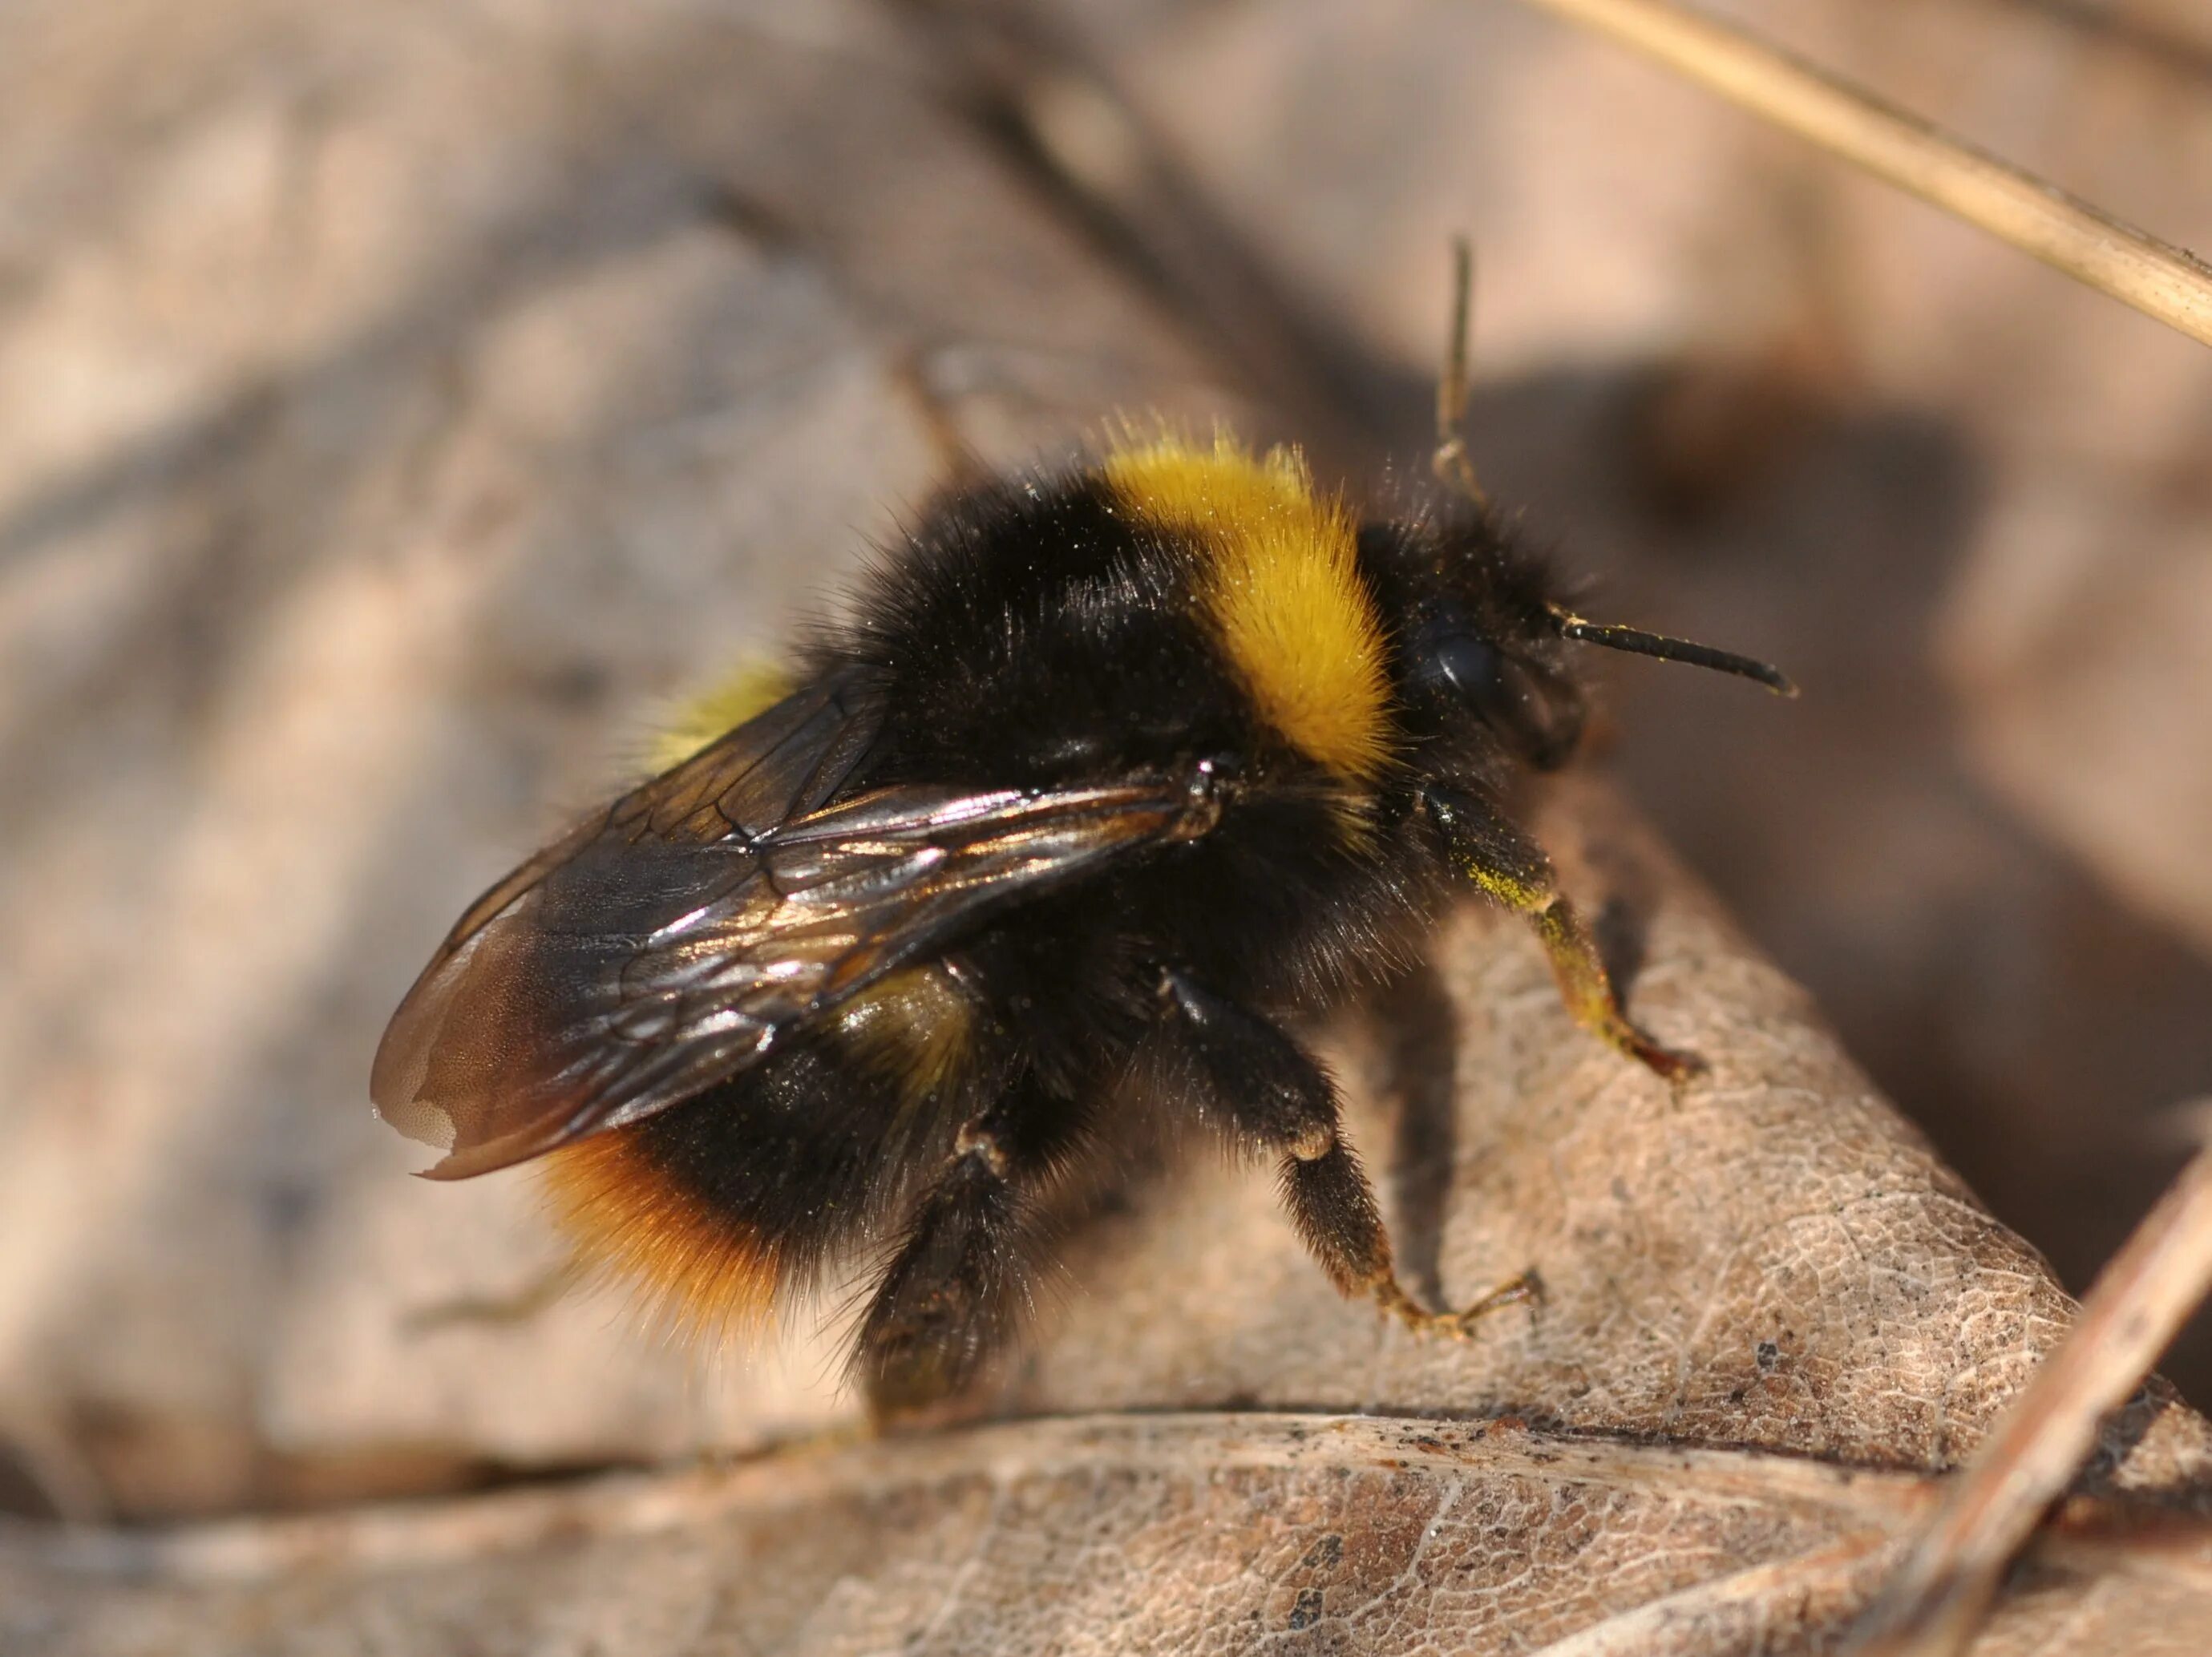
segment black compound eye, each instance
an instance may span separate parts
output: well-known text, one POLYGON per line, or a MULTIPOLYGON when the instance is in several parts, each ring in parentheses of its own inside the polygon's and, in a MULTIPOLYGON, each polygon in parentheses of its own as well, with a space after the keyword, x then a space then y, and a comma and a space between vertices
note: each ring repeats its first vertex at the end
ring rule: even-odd
POLYGON ((1421 671, 1437 691, 1494 729, 1526 762, 1546 770, 1562 763, 1576 744, 1582 727, 1582 702, 1571 681, 1533 662, 1509 658, 1492 643, 1474 634, 1455 630, 1439 633, 1428 640, 1421 671))
POLYGON ((1480 706, 1495 701, 1502 689, 1502 665, 1499 652, 1486 640, 1469 634, 1453 633, 1434 641, 1427 655, 1426 671, 1440 685, 1461 702, 1480 706))

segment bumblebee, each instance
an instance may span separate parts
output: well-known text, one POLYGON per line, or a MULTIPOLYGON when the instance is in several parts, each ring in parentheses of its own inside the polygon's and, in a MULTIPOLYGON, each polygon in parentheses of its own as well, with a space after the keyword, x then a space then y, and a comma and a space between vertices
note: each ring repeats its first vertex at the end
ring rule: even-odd
POLYGON ((935 507, 794 655, 781 695, 585 820, 491 889, 462 916, 400 1006, 376 1056, 371 1092, 395 1128, 447 1150, 429 1177, 459 1180, 545 1156, 561 1216, 585 1254, 643 1278, 699 1323, 744 1322, 816 1285, 837 1262, 876 1261, 853 1364, 879 1407, 918 1404, 960 1388, 1012 1331, 1054 1191, 1117 1150, 1135 1077, 1213 1130, 1279 1159, 1290 1217, 1328 1279, 1420 1330, 1462 1334, 1519 1284, 1453 1313, 1424 1308, 1401 1285, 1371 1185, 1341 1130, 1332 1079, 1287 1025, 1382 971, 1455 893, 1479 889, 1533 924, 1577 1021, 1628 1058, 1674 1078, 1694 1067, 1632 1023, 1541 849, 1508 814, 1509 784, 1573 752, 1586 707, 1572 655, 1581 642, 1686 659, 1787 688, 1764 664, 1573 615, 1555 575, 1470 494, 1407 519, 1362 521, 1289 450, 1133 435, 1074 470, 975 486, 935 507))

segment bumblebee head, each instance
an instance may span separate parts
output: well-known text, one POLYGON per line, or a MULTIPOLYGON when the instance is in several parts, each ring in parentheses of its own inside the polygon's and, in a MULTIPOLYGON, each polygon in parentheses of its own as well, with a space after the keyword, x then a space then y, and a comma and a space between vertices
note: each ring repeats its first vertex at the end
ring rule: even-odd
POLYGON ((1774 667, 1755 659, 1680 639, 1587 620, 1569 608, 1546 565, 1486 520, 1445 531, 1415 554, 1416 576, 1400 589, 1403 667, 1414 697, 1445 717, 1474 718, 1495 735, 1516 759, 1535 769, 1553 769, 1570 758, 1583 733, 1588 707, 1577 655, 1588 644, 1698 665, 1753 679, 1781 695, 1795 696, 1795 686, 1774 667))
POLYGON ((1587 702, 1571 646, 1553 618, 1561 584, 1548 564, 1482 511, 1469 514, 1448 513, 1369 527, 1365 563, 1397 646, 1399 688, 1416 725, 1442 736, 1473 723, 1490 731, 1514 758, 1536 769, 1553 769, 1570 758, 1583 731, 1587 702))
POLYGON ((1583 693, 1568 660, 1569 646, 1584 643, 1695 665, 1753 679, 1780 695, 1795 697, 1797 690, 1777 668, 1753 659, 1629 627, 1591 622, 1568 609, 1541 560, 1516 546, 1496 518, 1468 454, 1465 425, 1474 282, 1472 247, 1462 236, 1453 240, 1453 307, 1445 362, 1437 386, 1437 440, 1431 468, 1455 504, 1416 564, 1410 593, 1415 616, 1408 651, 1417 695, 1476 717, 1526 763, 1542 770, 1562 764, 1578 742, 1586 713, 1583 693))

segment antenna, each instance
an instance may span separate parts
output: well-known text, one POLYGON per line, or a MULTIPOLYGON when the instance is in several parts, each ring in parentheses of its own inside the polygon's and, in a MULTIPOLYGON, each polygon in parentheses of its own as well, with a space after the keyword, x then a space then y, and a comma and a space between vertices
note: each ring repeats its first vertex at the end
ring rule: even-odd
POLYGON ((1775 666, 1756 659, 1697 643, 1623 626, 1594 623, 1554 606, 1553 612, 1562 637, 1661 659, 1678 661, 1752 679, 1779 695, 1794 699, 1799 693, 1794 683, 1775 666))
POLYGON ((1438 481, 1476 507, 1487 512, 1490 504, 1468 453, 1465 433, 1474 290, 1474 260, 1470 243, 1464 234, 1453 237, 1453 303, 1446 357, 1437 390, 1437 446, 1431 458, 1431 470, 1438 481))
MULTIPOLYGON (((1446 354, 1437 391, 1437 441, 1431 468, 1438 482, 1486 513, 1491 507, 1468 452, 1466 428, 1474 280, 1474 256, 1469 240, 1463 234, 1452 238, 1453 301, 1446 354)), ((1751 679, 1788 698, 1800 694, 1792 682, 1772 665, 1705 645, 1622 626, 1591 622, 1554 604, 1551 609, 1561 637, 1620 651, 1696 665, 1751 679)))

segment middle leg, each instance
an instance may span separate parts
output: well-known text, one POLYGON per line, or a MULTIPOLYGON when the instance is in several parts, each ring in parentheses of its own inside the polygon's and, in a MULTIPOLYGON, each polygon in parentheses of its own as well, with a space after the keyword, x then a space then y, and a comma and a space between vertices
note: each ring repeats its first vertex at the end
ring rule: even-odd
POLYGON ((1348 1298, 1370 1297, 1414 1330, 1466 1336, 1482 1316, 1504 1306, 1534 1299, 1539 1291, 1534 1275, 1525 1272, 1457 1312, 1438 1314, 1421 1307, 1398 1281, 1391 1244, 1371 1186, 1354 1153, 1343 1139, 1334 1087, 1320 1065, 1269 1020, 1209 991, 1182 969, 1163 969, 1158 982, 1162 1028, 1192 1062, 1206 1092, 1224 1110, 1237 1135, 1281 1155, 1285 1199, 1300 1237, 1334 1285, 1348 1298))

